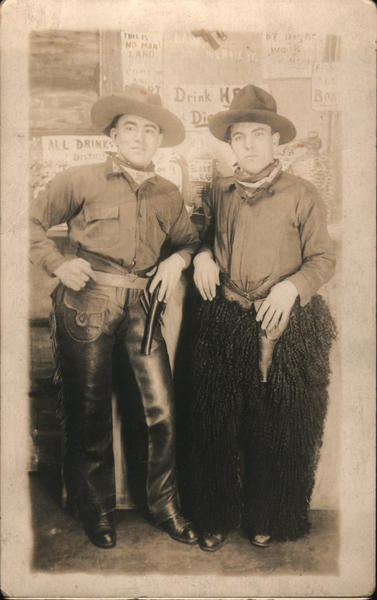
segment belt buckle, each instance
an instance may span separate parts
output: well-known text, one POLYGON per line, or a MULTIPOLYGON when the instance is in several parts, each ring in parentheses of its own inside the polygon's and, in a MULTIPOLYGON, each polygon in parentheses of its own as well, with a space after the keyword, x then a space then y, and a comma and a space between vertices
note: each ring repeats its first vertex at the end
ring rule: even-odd
POLYGON ((242 296, 242 297, 244 301, 244 305, 249 311, 253 303, 251 299, 252 294, 251 292, 245 292, 242 296))

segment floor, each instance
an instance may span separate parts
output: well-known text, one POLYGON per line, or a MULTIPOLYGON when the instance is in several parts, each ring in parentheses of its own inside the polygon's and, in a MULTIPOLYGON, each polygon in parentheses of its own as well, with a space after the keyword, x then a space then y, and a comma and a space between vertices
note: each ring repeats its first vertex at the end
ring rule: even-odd
POLYGON ((117 511, 117 546, 107 551, 97 548, 88 540, 79 523, 60 508, 51 479, 34 473, 30 478, 30 487, 33 515, 33 527, 35 536, 33 569, 50 573, 79 572, 97 572, 139 574, 151 573, 189 575, 211 574, 234 575, 261 574, 336 574, 339 543, 338 524, 338 513, 334 511, 317 510, 311 511, 312 528, 310 535, 296 542, 276 543, 263 550, 251 545, 245 535, 239 531, 232 532, 224 546, 214 554, 202 552, 197 545, 189 546, 176 542, 149 523, 136 510, 117 511))

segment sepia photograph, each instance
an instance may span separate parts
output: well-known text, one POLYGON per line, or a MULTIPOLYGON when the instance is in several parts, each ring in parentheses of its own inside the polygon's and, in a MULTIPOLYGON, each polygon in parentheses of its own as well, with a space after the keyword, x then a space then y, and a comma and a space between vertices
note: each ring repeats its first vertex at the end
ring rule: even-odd
POLYGON ((53 1, 47 5, 7 1, 2 14, 2 338, 2 591, 6 598, 189 598, 371 596, 375 586, 375 14, 372 2, 284 0, 273 2, 99 2, 53 1))

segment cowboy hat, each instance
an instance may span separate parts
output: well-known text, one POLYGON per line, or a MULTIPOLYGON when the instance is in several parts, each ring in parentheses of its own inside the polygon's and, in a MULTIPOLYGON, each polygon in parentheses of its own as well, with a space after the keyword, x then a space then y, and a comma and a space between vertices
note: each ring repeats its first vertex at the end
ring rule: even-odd
POLYGON ((292 140, 296 135, 296 129, 291 121, 277 113, 277 107, 274 98, 264 90, 254 85, 247 85, 238 92, 233 99, 228 110, 219 112, 209 117, 208 122, 211 133, 217 138, 225 142, 229 142, 228 130, 231 125, 238 122, 255 122, 270 125, 271 129, 280 133, 280 137, 279 144, 284 144, 292 140))
POLYGON ((99 98, 92 107, 91 114, 91 118, 94 125, 102 130, 106 135, 110 135, 111 126, 115 117, 125 114, 140 116, 157 124, 160 128, 163 138, 161 146, 166 147, 174 146, 179 144, 185 139, 185 131, 182 122, 172 113, 167 109, 163 107, 161 99, 158 94, 149 94, 147 90, 141 86, 133 83, 132 85, 126 86, 123 93, 99 98))

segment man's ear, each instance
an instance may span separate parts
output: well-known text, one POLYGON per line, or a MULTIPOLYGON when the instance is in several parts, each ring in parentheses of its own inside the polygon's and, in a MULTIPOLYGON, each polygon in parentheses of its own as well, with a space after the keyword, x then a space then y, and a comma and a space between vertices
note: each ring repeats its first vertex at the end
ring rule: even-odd
POLYGON ((280 141, 280 133, 278 132, 274 132, 272 135, 273 146, 275 150, 278 146, 280 141))
POLYGON ((115 127, 113 127, 110 131, 110 137, 114 145, 115 143, 116 145, 116 140, 118 132, 117 128, 115 127))

